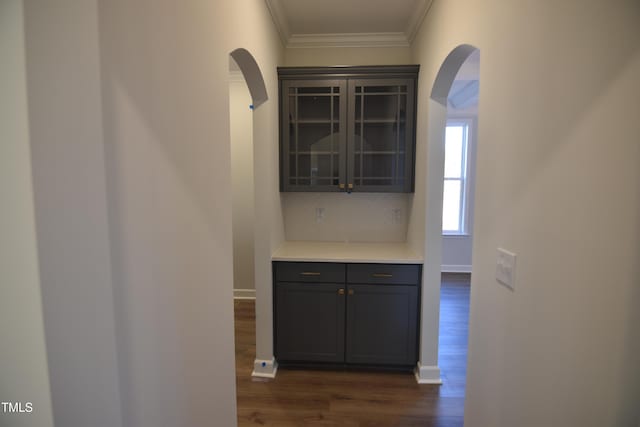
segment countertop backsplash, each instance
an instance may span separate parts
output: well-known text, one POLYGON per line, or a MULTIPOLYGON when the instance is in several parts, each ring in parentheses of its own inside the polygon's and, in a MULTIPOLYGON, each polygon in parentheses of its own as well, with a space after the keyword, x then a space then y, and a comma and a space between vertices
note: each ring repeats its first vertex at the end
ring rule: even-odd
POLYGON ((285 228, 285 237, 288 241, 374 242, 402 242, 406 240, 409 206, 413 194, 392 193, 281 193, 285 228))

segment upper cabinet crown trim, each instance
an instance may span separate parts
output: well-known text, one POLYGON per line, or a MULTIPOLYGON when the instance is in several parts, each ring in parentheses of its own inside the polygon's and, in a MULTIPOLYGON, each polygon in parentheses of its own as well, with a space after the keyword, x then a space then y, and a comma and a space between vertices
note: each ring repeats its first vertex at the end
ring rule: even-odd
POLYGON ((385 33, 345 33, 323 34, 293 34, 288 39, 286 48, 321 48, 344 47, 410 47, 409 41, 404 33, 387 32, 385 33))
POLYGON ((336 26, 333 17, 337 12, 335 7, 319 6, 309 13, 307 8, 299 8, 299 2, 280 0, 264 0, 285 48, 322 48, 345 47, 409 47, 420 29, 434 0, 415 0, 411 3, 400 5, 393 2, 384 5, 378 4, 374 11, 375 16, 371 16, 372 10, 366 0, 352 1, 350 12, 341 11, 340 24, 336 26), (390 14, 395 15, 394 24, 390 27, 386 19, 390 14), (367 18, 358 10, 368 8, 367 18), (380 20, 385 20, 385 25, 380 26, 380 20))
POLYGON ((296 79, 307 78, 311 79, 320 77, 329 76, 340 78, 374 77, 377 75, 383 75, 387 78, 412 78, 417 79, 420 66, 416 64, 411 65, 393 65, 371 66, 326 66, 318 67, 312 66, 290 67, 277 67, 278 76, 281 80, 288 79, 296 79))

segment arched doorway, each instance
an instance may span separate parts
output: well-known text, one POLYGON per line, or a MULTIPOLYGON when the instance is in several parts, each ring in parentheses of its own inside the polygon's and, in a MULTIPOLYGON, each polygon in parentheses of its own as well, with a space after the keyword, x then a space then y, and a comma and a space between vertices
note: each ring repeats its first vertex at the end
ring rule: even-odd
MULTIPOLYGON (((255 156, 256 162, 243 159, 247 173, 241 178, 249 187, 253 181, 252 190, 239 196, 249 196, 252 200, 245 200, 245 206, 252 205, 251 212, 253 237, 253 258, 250 252, 245 252, 244 257, 237 265, 237 269, 251 270, 245 266, 253 265, 253 284, 249 286, 249 298, 255 298, 255 336, 256 350, 255 359, 250 362, 253 367, 251 375, 255 377, 274 378, 277 370, 277 365, 273 357, 271 294, 271 245, 272 233, 269 213, 272 208, 272 199, 263 189, 270 173, 268 162, 260 162, 265 154, 260 140, 272 125, 271 109, 259 108, 268 100, 268 96, 262 72, 253 56, 245 49, 240 48, 230 52, 230 61, 239 72, 249 92, 250 103, 241 101, 241 108, 249 117, 240 133, 247 135, 251 140, 244 150, 251 150, 251 157, 255 156), (247 174, 254 177, 247 181, 247 174), (246 193, 254 192, 252 196, 246 193)), ((244 235, 245 242, 252 237, 244 235)), ((231 175, 235 174, 233 165, 231 175)), ((239 175, 243 175, 242 171, 237 171, 239 175)), ((246 284, 240 286, 246 289, 246 284)))
POLYGON ((471 45, 463 44, 452 50, 445 59, 440 67, 432 87, 428 102, 427 128, 428 130, 426 151, 425 228, 425 258, 423 280, 422 307, 420 361, 415 374, 419 383, 441 383, 438 359, 438 334, 440 317, 440 291, 443 254, 443 181, 445 170, 445 135, 447 123, 449 96, 456 77, 466 60, 479 49, 471 45))
POLYGON ((268 96, 262 74, 257 63, 251 54, 245 49, 240 48, 233 50, 229 55, 238 66, 243 75, 250 93, 253 102, 252 104, 254 109, 258 107, 268 100, 268 96))
POLYGON ((243 299, 255 299, 255 280, 254 257, 255 235, 254 231, 255 213, 254 182, 253 123, 253 100, 249 87, 237 62, 231 57, 229 63, 229 119, 231 166, 232 214, 233 257, 234 289, 234 300, 243 299))
POLYGON ((254 187, 254 150, 253 141, 254 127, 253 112, 268 99, 264 79, 256 61, 246 49, 238 48, 230 53, 229 66, 229 82, 230 140, 232 183, 232 222, 234 277, 234 298, 255 298, 255 272, 254 268, 255 252, 255 239, 254 226, 256 209, 254 187))

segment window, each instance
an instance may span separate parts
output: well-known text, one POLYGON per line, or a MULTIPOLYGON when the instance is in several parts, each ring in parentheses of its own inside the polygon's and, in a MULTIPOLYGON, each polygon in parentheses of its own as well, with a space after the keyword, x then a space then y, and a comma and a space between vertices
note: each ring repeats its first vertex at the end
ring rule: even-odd
POLYGON ((471 120, 465 119, 448 119, 445 136, 445 162, 443 204, 443 234, 466 234, 468 229, 467 201, 468 187, 467 179, 469 166, 467 161, 471 126, 471 120))

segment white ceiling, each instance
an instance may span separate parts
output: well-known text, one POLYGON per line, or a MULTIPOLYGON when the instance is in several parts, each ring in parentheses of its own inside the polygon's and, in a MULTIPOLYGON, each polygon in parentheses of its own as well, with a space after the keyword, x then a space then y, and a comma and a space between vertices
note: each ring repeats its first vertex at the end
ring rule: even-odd
POLYGON ((477 108, 479 96, 479 87, 480 57, 479 50, 476 50, 467 58, 460 68, 450 89, 448 100, 448 108, 460 111, 477 108))
MULTIPOLYGON (((290 48, 303 47, 322 47, 409 46, 413 40, 429 9, 433 0, 265 0, 285 46, 290 48)), ((465 61, 458 73, 449 93, 449 107, 460 110, 476 108, 478 99, 479 56, 477 51, 465 61)))
POLYGON ((356 47, 365 46, 408 46, 415 36, 433 0, 265 0, 284 43, 288 47, 304 47, 313 46, 317 47, 348 46, 356 47))

